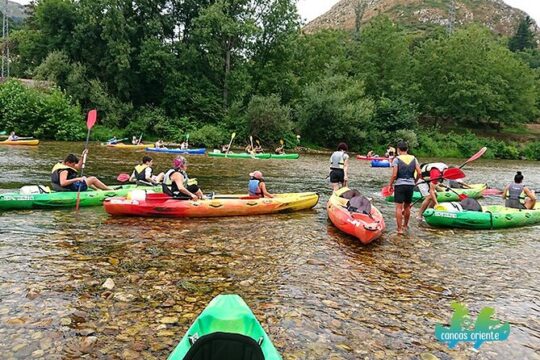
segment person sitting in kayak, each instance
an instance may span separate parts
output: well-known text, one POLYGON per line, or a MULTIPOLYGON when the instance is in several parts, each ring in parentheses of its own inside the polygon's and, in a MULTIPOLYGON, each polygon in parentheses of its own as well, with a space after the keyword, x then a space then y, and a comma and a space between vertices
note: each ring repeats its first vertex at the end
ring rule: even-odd
POLYGON ((284 144, 281 144, 280 146, 275 149, 275 154, 280 155, 286 154, 285 153, 284 148, 284 144))
POLYGON ((130 182, 145 183, 143 184, 155 185, 162 182, 164 177, 164 172, 157 175, 153 175, 152 164, 153 166, 153 159, 147 155, 142 158, 142 163, 136 166, 129 180, 130 182))
POLYGON ((114 137, 112 138, 108 140, 107 140, 106 144, 111 145, 115 144, 119 142, 116 137, 114 137))
POLYGON ((97 178, 92 176, 90 177, 82 176, 84 177, 78 177, 78 172, 82 166, 82 160, 87 152, 86 148, 82 154, 80 159, 73 154, 69 154, 64 161, 55 165, 52 170, 51 177, 52 188, 56 191, 80 191, 86 191, 90 187, 101 190, 113 190, 97 178))
POLYGON ((396 154, 396 149, 390 144, 389 144, 386 151, 385 156, 386 157, 394 157, 396 154))
POLYGON ((15 131, 12 131, 9 136, 7 140, 8 141, 15 141, 19 140, 19 138, 16 134, 15 131))
POLYGON ((221 148, 221 152, 224 153, 230 153, 230 148, 228 144, 224 144, 221 148))
POLYGON ((259 144, 257 144, 254 149, 254 152, 257 154, 262 154, 264 151, 261 145, 259 144))
POLYGON ((337 150, 331 155, 330 162, 330 182, 334 191, 338 190, 341 186, 347 186, 348 178, 349 155, 345 152, 349 149, 346 143, 340 143, 337 148, 337 150))
POLYGON ((175 198, 187 200, 191 199, 195 201, 205 198, 195 179, 190 179, 186 172, 188 164, 186 159, 182 156, 178 156, 173 161, 173 168, 169 170, 165 173, 162 185, 164 193, 175 198))
POLYGON ((161 139, 160 139, 155 142, 154 147, 158 149, 163 148, 165 148, 164 143, 161 139))
POLYGON ((249 154, 254 154, 255 152, 254 147, 250 144, 248 144, 245 149, 245 152, 249 154))
POLYGON ((188 148, 187 145, 188 144, 184 141, 183 141, 180 146, 180 149, 185 150, 188 148))
POLYGON ((503 198, 507 200, 505 200, 505 206, 510 208, 521 209, 534 209, 536 205, 536 198, 535 193, 523 184, 524 177, 520 171, 518 171, 515 176, 512 184, 507 185, 503 191, 503 198), (524 202, 521 202, 521 195, 523 192, 525 194, 525 198, 524 202))
POLYGON ((432 208, 438 205, 437 196, 437 191, 442 191, 445 189, 438 186, 443 182, 443 172, 448 169, 448 165, 441 163, 428 163, 420 165, 421 172, 420 181, 417 185, 419 191, 424 199, 420 208, 417 220, 422 220, 422 215, 427 208, 432 208))
POLYGON ((253 196, 269 198, 275 197, 267 191, 262 172, 258 171, 255 171, 249 174, 250 178, 248 185, 248 190, 249 196, 253 196))
POLYGON ((397 225, 397 231, 398 235, 403 235, 408 228, 410 216, 410 212, 415 184, 421 173, 421 170, 417 160, 414 156, 408 154, 408 145, 405 141, 398 142, 398 156, 392 161, 393 172, 389 184, 389 188, 394 191, 395 214, 397 225))

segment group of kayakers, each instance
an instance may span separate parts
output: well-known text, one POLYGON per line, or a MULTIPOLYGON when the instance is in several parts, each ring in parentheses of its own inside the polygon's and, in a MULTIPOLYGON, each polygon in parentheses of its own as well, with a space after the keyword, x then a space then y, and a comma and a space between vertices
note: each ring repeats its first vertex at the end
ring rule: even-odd
MULTIPOLYGON (((448 186, 444 184, 444 172, 449 169, 449 166, 441 162, 421 164, 414 156, 408 153, 409 149, 407 142, 401 141, 397 144, 397 152, 393 146, 389 145, 385 155, 389 158, 392 168, 392 174, 387 188, 394 194, 395 214, 397 225, 397 231, 399 235, 404 234, 409 228, 409 224, 413 202, 413 194, 416 187, 423 197, 423 201, 416 219, 422 220, 422 215, 427 208, 438 206, 437 192, 448 190, 451 186, 465 188, 466 184, 459 180, 453 181, 448 186)), ((534 209, 536 202, 535 192, 523 184, 524 176, 519 171, 514 178, 514 182, 506 186, 502 192, 506 207, 518 209, 534 209)), ((330 157, 330 181, 334 192, 342 186, 347 186, 348 180, 349 160, 347 143, 340 143, 336 151, 330 157)), ((464 208, 473 211, 482 211, 480 206, 474 199, 464 199, 464 208)), ((370 152, 367 157, 377 156, 370 152)))
MULTIPOLYGON (((153 174, 153 159, 149 156, 144 156, 140 164, 136 165, 129 179, 132 182, 147 185, 162 185, 163 192, 168 195, 177 199, 184 200, 190 199, 195 200, 206 199, 196 179, 189 177, 187 173, 188 163, 187 159, 182 156, 177 156, 173 161, 172 167, 164 173, 153 174)), ((52 186, 55 191, 86 191, 90 188, 98 190, 112 190, 95 176, 87 176, 79 177, 78 174, 82 167, 83 159, 89 150, 84 150, 80 157, 70 153, 62 162, 58 163, 52 168, 51 179, 52 186)), ((249 174, 248 190, 249 196, 271 198, 274 196, 268 192, 265 184, 263 175, 261 171, 255 171, 249 174)))

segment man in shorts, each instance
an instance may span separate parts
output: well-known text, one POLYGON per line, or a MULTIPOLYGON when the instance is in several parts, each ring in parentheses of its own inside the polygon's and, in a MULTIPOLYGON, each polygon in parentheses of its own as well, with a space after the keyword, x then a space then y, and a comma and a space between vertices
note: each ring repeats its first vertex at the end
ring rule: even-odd
POLYGON ((410 212, 415 184, 421 173, 421 169, 417 160, 414 156, 408 154, 408 145, 405 141, 398 142, 398 156, 392 161, 393 172, 389 184, 389 188, 394 191, 395 213, 397 225, 397 231, 398 235, 403 235, 405 230, 408 230, 408 226, 410 217, 410 212))

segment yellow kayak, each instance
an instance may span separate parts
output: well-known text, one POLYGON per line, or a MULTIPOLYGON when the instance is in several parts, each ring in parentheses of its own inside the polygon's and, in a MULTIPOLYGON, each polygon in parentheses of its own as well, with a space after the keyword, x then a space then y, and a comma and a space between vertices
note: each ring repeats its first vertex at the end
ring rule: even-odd
POLYGON ((106 146, 114 148, 129 149, 137 149, 154 148, 154 144, 142 144, 136 145, 130 144, 119 143, 115 144, 110 144, 106 145, 106 146))
POLYGON ((40 141, 36 139, 31 139, 33 140, 23 140, 9 141, 11 140, 0 141, 0 145, 17 145, 22 146, 20 145, 29 146, 36 146, 38 145, 40 141))

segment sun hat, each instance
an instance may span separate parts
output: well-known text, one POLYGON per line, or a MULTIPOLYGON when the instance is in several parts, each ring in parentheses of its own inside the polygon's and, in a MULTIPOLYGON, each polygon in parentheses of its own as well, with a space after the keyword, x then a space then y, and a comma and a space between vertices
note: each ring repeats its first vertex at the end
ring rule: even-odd
POLYGON ((264 180, 263 177, 263 175, 261 171, 255 171, 251 173, 250 172, 249 176, 259 180, 264 180))

